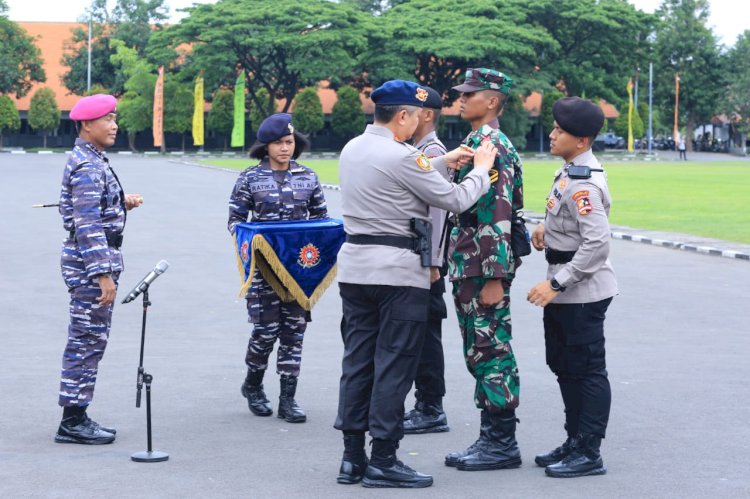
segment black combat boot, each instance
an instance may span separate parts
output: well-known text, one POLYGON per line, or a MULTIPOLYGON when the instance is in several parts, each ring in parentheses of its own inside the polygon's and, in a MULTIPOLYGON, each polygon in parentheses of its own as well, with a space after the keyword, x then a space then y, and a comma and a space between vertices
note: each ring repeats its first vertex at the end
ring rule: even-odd
POLYGON ((482 410, 480 418, 480 429, 479 438, 465 450, 451 453, 445 456, 445 466, 455 467, 460 459, 477 452, 484 444, 488 442, 490 427, 490 417, 487 411, 482 410))
POLYGON ((279 378, 281 387, 280 392, 278 412, 277 417, 291 423, 301 423, 306 421, 306 414, 298 405, 294 398, 296 392, 297 382, 297 378, 283 375, 279 378))
POLYGON ((413 409, 406 413, 405 413, 404 417, 404 421, 406 421, 410 419, 415 415, 422 412, 424 408, 424 404, 421 400, 418 399, 415 401, 415 405, 413 409))
POLYGON ((337 482, 341 484, 355 484, 360 482, 363 478, 368 462, 364 447, 365 443, 365 434, 363 430, 362 432, 344 432, 343 435, 345 447, 337 482))
POLYGON ((89 417, 88 414, 85 414, 85 418, 88 424, 95 428, 99 429, 105 432, 112 433, 110 434, 116 435, 116 429, 114 428, 106 427, 101 425, 89 417))
POLYGON ((459 459, 456 464, 456 469, 464 471, 475 471, 516 468, 522 465, 521 457, 515 437, 516 423, 515 410, 506 410, 499 414, 490 415, 490 427, 487 441, 475 452, 459 459))
POLYGON ((414 410, 410 411, 410 417, 404 421, 403 430, 405 434, 439 433, 449 431, 449 427, 447 423, 447 418, 443 409, 440 399, 431 400, 427 399, 421 403, 421 410, 418 410, 416 406, 414 410))
POLYGON ((575 436, 568 436, 565 442, 553 450, 545 454, 540 454, 535 457, 535 463, 540 467, 546 467, 561 461, 574 451, 577 441, 575 436))
POLYGON ((373 439, 371 459, 366 469, 362 485, 369 488, 422 488, 431 486, 433 482, 433 477, 417 472, 397 459, 396 452, 398 442, 389 440, 373 439))
POLYGON ((591 434, 579 433, 576 439, 575 449, 569 455, 559 462, 546 467, 545 472, 547 476, 560 478, 577 477, 592 475, 601 475, 606 473, 606 467, 604 467, 600 452, 601 437, 591 434))
POLYGON ((241 393, 247 400, 250 411, 257 416, 271 416, 273 412, 271 405, 264 392, 262 382, 265 371, 261 370, 256 371, 248 369, 247 377, 241 388, 241 393))
POLYGON ((114 434, 102 430, 101 427, 92 425, 87 417, 85 413, 87 407, 64 407, 63 417, 55 437, 55 442, 62 443, 71 443, 91 445, 111 444, 116 438, 114 434))

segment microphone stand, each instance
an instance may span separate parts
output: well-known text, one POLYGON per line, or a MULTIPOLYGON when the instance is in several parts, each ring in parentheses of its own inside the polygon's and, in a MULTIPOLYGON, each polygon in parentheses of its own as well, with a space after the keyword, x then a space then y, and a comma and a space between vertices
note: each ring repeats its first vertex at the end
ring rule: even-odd
POLYGON ((145 338, 147 311, 151 303, 149 299, 148 285, 142 293, 143 297, 142 335, 141 336, 139 365, 137 373, 137 383, 136 408, 140 408, 141 404, 141 395, 143 386, 145 383, 146 391, 147 440, 147 450, 135 453, 131 455, 131 459, 136 462, 159 462, 168 460, 169 454, 165 452, 155 451, 152 448, 151 402, 151 384, 153 380, 153 376, 145 372, 143 366, 145 338))

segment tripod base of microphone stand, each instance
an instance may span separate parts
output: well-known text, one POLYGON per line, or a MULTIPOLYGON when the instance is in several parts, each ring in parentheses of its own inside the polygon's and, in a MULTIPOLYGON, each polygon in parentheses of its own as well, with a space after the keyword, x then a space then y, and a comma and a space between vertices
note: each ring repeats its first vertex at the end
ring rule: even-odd
POLYGON ((169 458, 169 454, 164 452, 158 451, 141 451, 143 452, 138 452, 131 455, 131 459, 136 462, 158 462, 167 461, 169 458))

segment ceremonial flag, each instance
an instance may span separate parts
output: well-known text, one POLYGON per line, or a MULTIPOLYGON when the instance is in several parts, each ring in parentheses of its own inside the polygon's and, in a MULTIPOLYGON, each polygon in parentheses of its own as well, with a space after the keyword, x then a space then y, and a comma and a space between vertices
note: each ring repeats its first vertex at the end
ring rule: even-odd
POLYGON ((153 109, 153 122, 152 126, 154 143, 154 147, 163 147, 163 114, 164 74, 164 67, 160 66, 158 70, 158 77, 155 85, 153 109))
POLYGON ((239 296, 244 296, 252 284, 253 276, 256 268, 284 302, 296 301, 306 310, 310 310, 335 279, 337 254, 345 239, 345 234, 342 221, 335 219, 322 219, 320 220, 302 220, 275 222, 257 222, 241 223, 236 226, 234 242, 237 255, 237 262, 242 284, 239 296))
POLYGON ((195 83, 194 98, 194 110, 192 128, 193 144, 197 146, 204 146, 204 81, 202 76, 198 76, 195 83))
POLYGON ((245 143, 245 75, 244 71, 241 71, 237 78, 234 91, 234 122, 231 139, 231 147, 244 147, 245 143))
POLYGON ((627 90, 629 97, 628 122, 628 140, 627 144, 628 152, 634 152, 633 124, 633 113, 634 109, 633 90, 634 85, 632 79, 629 79, 627 86, 627 90))
POLYGON ((675 76, 675 106, 674 117, 673 138, 675 143, 679 142, 678 114, 679 99, 680 83, 680 78, 677 73, 675 76))

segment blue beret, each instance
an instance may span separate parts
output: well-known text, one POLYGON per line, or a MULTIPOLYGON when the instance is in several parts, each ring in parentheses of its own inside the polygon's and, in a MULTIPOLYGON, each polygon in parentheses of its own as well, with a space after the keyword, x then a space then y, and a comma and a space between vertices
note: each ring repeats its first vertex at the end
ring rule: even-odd
POLYGON ((423 106, 428 97, 427 91, 415 83, 402 80, 390 80, 374 90, 371 94, 372 101, 377 105, 387 106, 396 105, 407 105, 421 107, 423 106))
POLYGON ((74 105, 69 114, 70 119, 76 121, 88 121, 100 118, 116 111, 117 102, 116 98, 110 95, 102 94, 95 94, 81 99, 74 105))
POLYGON ((275 141, 283 137, 294 133, 294 128, 292 124, 292 115, 285 113, 278 113, 270 116, 264 120, 258 128, 257 133, 257 139, 259 143, 267 144, 275 141))
POLYGON ((439 92, 430 87, 426 86, 421 87, 426 90, 428 95, 423 107, 433 109, 441 110, 443 106, 442 98, 439 92))
POLYGON ((605 118, 601 107, 588 100, 582 99, 579 97, 565 97, 555 102, 552 111, 555 120, 560 128, 574 136, 579 137, 590 137, 598 134, 604 123, 605 118))

